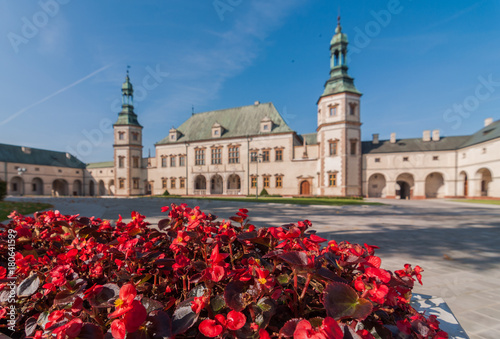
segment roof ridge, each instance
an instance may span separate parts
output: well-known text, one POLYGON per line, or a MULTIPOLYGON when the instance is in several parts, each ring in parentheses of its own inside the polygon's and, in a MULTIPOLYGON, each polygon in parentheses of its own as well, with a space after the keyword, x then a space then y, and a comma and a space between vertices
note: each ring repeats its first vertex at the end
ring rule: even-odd
POLYGON ((272 105, 272 102, 267 102, 265 103, 260 103, 257 105, 253 104, 241 106, 233 107, 226 108, 220 109, 215 110, 207 111, 196 113, 186 120, 186 121, 190 119, 193 116, 215 112, 219 112, 223 111, 236 109, 241 108, 250 107, 254 106, 270 104, 272 105))

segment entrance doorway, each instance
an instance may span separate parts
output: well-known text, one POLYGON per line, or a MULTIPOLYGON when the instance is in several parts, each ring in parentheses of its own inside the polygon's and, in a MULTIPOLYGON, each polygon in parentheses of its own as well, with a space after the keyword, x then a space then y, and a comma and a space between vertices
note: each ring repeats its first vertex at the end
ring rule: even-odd
POLYGON ((311 195, 310 185, 309 181, 305 180, 301 182, 300 187, 300 195, 311 195))

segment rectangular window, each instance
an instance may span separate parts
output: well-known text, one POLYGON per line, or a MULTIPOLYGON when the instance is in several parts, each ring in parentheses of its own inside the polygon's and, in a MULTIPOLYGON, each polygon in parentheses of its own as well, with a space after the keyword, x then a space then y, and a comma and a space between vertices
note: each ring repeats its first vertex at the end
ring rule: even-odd
POLYGON ((170 185, 171 189, 175 189, 176 187, 176 180, 175 178, 171 178, 170 181, 170 185))
POLYGON ((239 163, 239 147, 235 146, 230 146, 229 149, 229 163, 239 163))
POLYGON ((138 139, 138 133, 132 133, 132 139, 135 141, 139 140, 138 139))
POLYGON ((281 149, 276 149, 275 160, 278 161, 282 161, 283 159, 283 150, 281 149))
POLYGON ((163 168, 167 167, 167 160, 166 156, 162 156, 161 161, 161 165, 163 168))
POLYGON ((257 151, 251 151, 250 154, 250 161, 252 162, 256 162, 257 160, 257 151))
POLYGON ((355 111, 356 105, 354 104, 350 104, 350 115, 355 115, 355 111))
POLYGON ((357 153, 356 149, 357 147, 357 142, 355 141, 351 141, 351 153, 349 154, 354 155, 358 154, 357 153))
POLYGON ((330 116, 337 116, 337 106, 333 106, 335 107, 330 107, 330 116))
POLYGON ((256 188, 257 182, 257 178, 256 176, 252 176, 251 179, 251 188, 256 188))
POLYGON ((135 178, 133 180, 133 189, 139 189, 139 179, 135 178))
POLYGON ((337 154, 337 148, 338 142, 336 141, 331 141, 329 144, 329 152, 330 156, 336 156, 337 154))
POLYGON ((215 165, 216 164, 221 164, 221 148, 212 148, 211 153, 212 157, 211 162, 211 164, 215 165))
POLYGON ((138 168, 139 166, 139 157, 133 157, 133 168, 138 168))
POLYGON ((119 179, 119 187, 120 189, 124 189, 125 184, 125 180, 123 179, 119 179))
POLYGON ((181 156, 179 156, 179 165, 180 167, 184 167, 185 165, 185 156, 183 155, 181 156))
POLYGON ((282 181, 282 176, 277 176, 276 179, 276 188, 282 188, 283 180, 282 181))
POLYGON ((205 153, 204 149, 196 149, 195 152, 195 165, 204 165, 205 163, 205 153))
POLYGON ((122 156, 119 156, 118 158, 119 168, 123 168, 124 166, 124 158, 126 157, 122 156))
POLYGON ((124 132, 118 132, 119 140, 124 140, 124 132))
POLYGON ((32 186, 32 191, 35 192, 37 191, 37 187, 36 183, 33 183, 32 186))
POLYGON ((375 158, 375 162, 378 163, 380 162, 380 158, 375 158))
POLYGON ((167 179, 162 179, 162 188, 165 189, 167 188, 167 179))
POLYGON ((174 156, 173 155, 170 159, 170 165, 171 167, 175 167, 176 165, 176 157, 174 156))
POLYGON ((269 162, 270 160, 270 151, 268 150, 264 150, 262 154, 262 161, 265 162, 269 162))
POLYGON ((403 157, 403 161, 405 162, 409 161, 409 157, 403 157))
POLYGON ((335 173, 330 173, 329 176, 329 187, 336 187, 337 185, 337 174, 335 173))
POLYGON ((269 188, 270 186, 270 177, 267 176, 263 178, 263 187, 265 188, 269 188))
POLYGON ((439 160, 439 156, 433 156, 433 160, 435 161, 439 160))
POLYGON ((184 178, 180 178, 180 188, 185 188, 185 179, 184 178))

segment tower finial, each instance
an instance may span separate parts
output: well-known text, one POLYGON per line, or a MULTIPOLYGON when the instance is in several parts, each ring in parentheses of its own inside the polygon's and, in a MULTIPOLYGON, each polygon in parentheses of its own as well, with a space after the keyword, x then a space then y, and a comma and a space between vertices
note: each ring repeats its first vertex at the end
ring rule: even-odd
POLYGON ((341 33, 342 28, 341 25, 340 20, 341 22, 340 10, 340 6, 339 9, 339 13, 337 19, 337 26, 335 32, 336 34, 341 33))

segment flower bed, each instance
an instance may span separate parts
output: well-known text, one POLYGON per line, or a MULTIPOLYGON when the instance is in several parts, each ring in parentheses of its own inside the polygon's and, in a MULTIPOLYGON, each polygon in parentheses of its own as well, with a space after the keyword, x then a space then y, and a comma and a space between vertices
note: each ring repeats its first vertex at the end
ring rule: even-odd
POLYGON ((436 317, 419 314, 409 303, 415 278, 421 283, 421 269, 406 264, 403 269, 393 272, 382 269, 380 258, 374 255, 376 246, 329 241, 317 236, 308 220, 279 227, 257 229, 248 222, 248 210, 242 209, 230 220, 216 221, 216 217, 184 204, 162 208, 169 216, 159 222, 158 229, 149 227, 143 215, 133 212, 131 223, 125 224, 120 217, 115 226, 100 219, 75 216, 65 216, 53 211, 38 213, 32 218, 13 213, 11 223, 0 227, 0 284, 0 331, 12 337, 56 338, 200 338, 209 337, 232 338, 362 338, 448 338, 447 334, 440 330, 436 317), (15 271, 8 271, 9 240, 16 238, 15 271), (14 296, 9 290, 9 275, 15 276, 17 288, 14 296))

